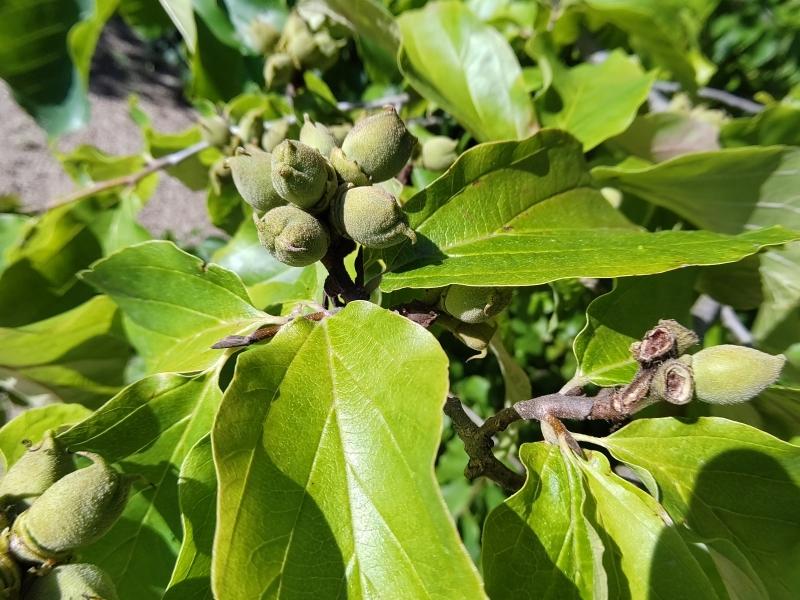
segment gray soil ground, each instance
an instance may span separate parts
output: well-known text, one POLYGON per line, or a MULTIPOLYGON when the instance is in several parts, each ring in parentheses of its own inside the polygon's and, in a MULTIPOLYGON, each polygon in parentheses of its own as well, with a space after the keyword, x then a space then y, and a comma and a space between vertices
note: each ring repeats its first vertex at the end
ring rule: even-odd
MULTIPOLYGON (((82 144, 91 144, 111 154, 131 154, 142 150, 141 134, 128 115, 128 99, 131 94, 138 96, 140 106, 151 118, 154 126, 158 131, 171 132, 183 130, 193 122, 193 110, 183 100, 182 83, 171 69, 154 56, 135 38, 117 23, 112 23, 104 31, 93 62, 90 87, 91 121, 85 128, 62 137, 58 142, 58 150, 68 151, 82 144)), ((73 190, 75 186, 53 156, 44 133, 27 113, 17 105, 5 83, 0 80, 0 140, 0 195, 17 195, 26 209, 38 209, 73 190)), ((189 243, 196 242, 215 230, 208 221, 203 193, 193 192, 176 180, 164 175, 154 195, 140 215, 140 221, 156 236, 163 237, 168 231, 177 239, 189 243)))

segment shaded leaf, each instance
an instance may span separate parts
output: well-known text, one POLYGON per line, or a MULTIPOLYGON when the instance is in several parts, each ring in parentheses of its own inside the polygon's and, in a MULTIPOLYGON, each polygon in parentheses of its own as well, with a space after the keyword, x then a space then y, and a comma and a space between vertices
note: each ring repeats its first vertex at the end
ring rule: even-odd
POLYGON ((113 298, 128 319, 127 330, 131 341, 146 361, 151 372, 201 370, 216 362, 221 355, 219 351, 210 349, 211 345, 227 335, 247 333, 263 323, 276 322, 274 318, 254 308, 240 279, 232 272, 213 264, 205 264, 202 260, 179 249, 171 242, 151 241, 124 249, 94 264, 91 269, 81 274, 82 279, 113 298))
POLYGON ((684 523, 698 535, 710 541, 721 538, 736 547, 760 578, 760 583, 769 591, 769 598, 793 598, 800 582, 800 572, 796 567, 800 554, 800 516, 796 509, 800 500, 800 447, 786 443, 749 426, 717 418, 701 418, 692 424, 665 418, 637 420, 607 438, 592 438, 593 442, 609 449, 616 458, 650 474, 657 484, 662 503, 676 522, 684 523))
POLYGON ((552 83, 547 92, 537 99, 537 106, 540 122, 545 126, 566 130, 582 142, 584 150, 589 150, 609 138, 624 131, 632 122, 640 106, 647 98, 651 86, 655 79, 654 73, 645 73, 636 60, 620 52, 612 52, 604 62, 599 64, 582 64, 568 69, 560 66, 554 70, 552 83))
POLYGON ((690 114, 664 111, 636 117, 625 131, 611 140, 614 145, 619 146, 630 154, 652 162, 662 162, 686 154, 719 150, 719 129, 710 123, 693 118, 690 114))
POLYGON ((641 339, 646 331, 657 325, 659 319, 674 319, 687 326, 691 326, 690 310, 695 298, 693 283, 697 274, 694 269, 680 269, 667 273, 645 277, 626 278, 617 280, 612 291, 595 299, 587 308, 587 324, 574 341, 574 351, 579 364, 578 374, 599 385, 608 386, 630 382, 638 366, 632 357, 629 347, 632 343, 641 339))
POLYGON ((38 383, 64 402, 78 402, 90 407, 97 407, 116 393, 123 386, 124 370, 131 355, 131 350, 123 334, 118 307, 107 296, 97 296, 78 307, 48 319, 13 329, 0 328, 0 373, 6 373, 38 383))
POLYGON ((18 244, 21 237, 25 230, 26 226, 30 221, 30 217, 23 215, 10 213, 6 214, 0 214, 0 273, 5 268, 6 264, 5 255, 6 249, 18 244))
POLYGON ((266 596, 297 597, 373 596, 388 593, 402 597, 482 598, 481 584, 450 520, 434 479, 433 464, 440 437, 443 401, 448 390, 446 357, 431 334, 398 315, 365 302, 352 302, 337 314, 315 325, 302 319, 286 327, 267 345, 250 349, 240 356, 232 383, 226 391, 212 435, 219 482, 218 520, 211 582, 216 593, 232 600, 266 596), (248 577, 237 575, 246 568, 248 577))
POLYGON ((80 559, 99 565, 111 575, 116 584, 121 600, 141 600, 160 598, 168 582, 180 546, 181 528, 178 494, 178 470, 194 444, 209 432, 222 394, 218 386, 218 370, 214 369, 192 376, 165 373, 146 378, 126 388, 90 417, 58 437, 72 450, 87 450, 99 453, 109 461, 118 462, 124 471, 141 475, 145 481, 131 497, 119 522, 99 542, 80 551, 80 559))
POLYGON ((195 24, 193 9, 193 0, 159 0, 165 11, 181 35, 190 52, 194 52, 196 47, 197 39, 197 32, 195 24))
POLYGON ((606 577, 602 561, 603 547, 597 532, 585 514, 587 496, 580 470, 564 459, 558 446, 539 443, 522 445, 519 456, 529 473, 524 487, 488 515, 484 527, 481 561, 487 591, 492 599, 597 598, 606 597, 606 577))
POLYGON ((181 468, 178 485, 183 531, 183 542, 167 589, 163 600, 212 600, 211 583, 211 557, 216 517, 217 484, 212 452, 211 438, 208 434, 194 446, 186 457, 181 468))
POLYGON ((721 130, 720 135, 722 144, 727 147, 735 147, 757 145, 765 146, 778 145, 800 146, 800 108, 784 104, 775 104, 766 108, 763 112, 753 116, 734 119, 724 124, 721 130))
POLYGON ((523 138, 530 134, 534 125, 531 103, 526 92, 518 60, 502 35, 490 26, 483 23, 463 4, 451 0, 428 3, 423 9, 404 12, 398 19, 403 43, 399 59, 403 73, 417 91, 449 112, 479 141, 523 138))

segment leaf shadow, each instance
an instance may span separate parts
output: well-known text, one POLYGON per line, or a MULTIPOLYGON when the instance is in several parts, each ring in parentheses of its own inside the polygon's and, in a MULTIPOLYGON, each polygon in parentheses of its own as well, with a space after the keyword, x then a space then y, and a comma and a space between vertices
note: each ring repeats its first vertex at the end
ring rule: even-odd
POLYGON ((709 579, 716 584, 721 598, 727 593, 731 598, 794 598, 800 588, 800 490, 784 467, 769 455, 750 449, 742 448, 721 453, 704 466, 697 478, 685 518, 663 532, 654 552, 650 574, 650 598, 662 598, 664 589, 670 589, 676 574, 675 561, 668 538, 677 532, 686 542, 709 579), (747 574, 748 564, 755 570, 747 574))
POLYGON ((553 562, 531 526, 514 510, 504 503, 494 509, 490 516, 492 520, 492 529, 496 531, 513 532, 508 535, 509 543, 506 548, 490 557, 483 554, 482 562, 487 594, 493 600, 519 600, 523 599, 538 600, 543 598, 560 599, 578 599, 582 597, 576 585, 553 562), (525 570, 516 570, 513 577, 491 576, 492 571, 496 569, 499 574, 505 572, 510 564, 525 565, 525 570))

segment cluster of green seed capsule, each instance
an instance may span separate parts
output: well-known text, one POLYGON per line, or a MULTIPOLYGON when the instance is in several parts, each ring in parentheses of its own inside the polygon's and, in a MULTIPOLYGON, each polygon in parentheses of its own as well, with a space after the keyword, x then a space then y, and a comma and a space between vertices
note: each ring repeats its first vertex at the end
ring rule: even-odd
POLYGON ((97 541, 110 530, 123 511, 129 494, 132 478, 116 471, 99 455, 87 452, 77 453, 91 461, 91 465, 75 470, 71 455, 59 442, 52 432, 47 432, 39 444, 30 446, 26 452, 9 470, 0 482, 0 516, 4 521, 4 528, 0 537, 0 598, 11 600, 50 600, 69 599, 116 600, 118 596, 110 577, 96 565, 69 562, 75 552, 97 541))
POLYGON ((322 259, 337 236, 349 239, 367 248, 386 248, 416 238, 396 197, 377 184, 395 176, 411 158, 416 142, 393 107, 387 108, 358 122, 344 137, 340 148, 333 133, 323 125, 306 118, 297 140, 284 139, 269 152, 253 145, 240 148, 225 161, 238 192, 254 211, 254 217, 261 242, 274 257, 289 266, 305 266, 322 259))

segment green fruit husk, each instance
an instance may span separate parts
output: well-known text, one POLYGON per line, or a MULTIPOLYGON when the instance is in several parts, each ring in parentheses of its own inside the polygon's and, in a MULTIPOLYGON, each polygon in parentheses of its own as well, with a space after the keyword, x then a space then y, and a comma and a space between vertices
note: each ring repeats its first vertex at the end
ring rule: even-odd
POLYGON ((111 577, 104 571, 95 565, 82 563, 77 563, 57 566, 42 576, 32 578, 31 584, 25 594, 25 600, 118 600, 118 595, 111 577))
POLYGON ((270 154, 249 146, 247 149, 238 149, 236 155, 227 159, 226 164, 231 171, 234 183, 239 193, 245 201, 256 210, 262 213, 286 203, 273 187, 271 172, 272 159, 270 154))
POLYGON ((698 400, 714 404, 732 404, 744 402, 753 398, 778 379, 786 360, 783 355, 774 356, 751 348, 732 345, 720 345, 704 349, 692 356, 692 369, 694 373, 695 391, 698 400))
POLYGON ((333 201, 330 214, 333 225, 339 232, 367 248, 388 248, 410 239, 412 243, 416 241, 416 235, 408 224, 408 219, 394 196, 378 186, 364 186, 362 187, 344 187, 333 201))
POLYGON ((408 130, 393 107, 387 106, 379 113, 358 121, 342 142, 342 150, 347 158, 356 162, 362 171, 375 183, 387 180, 399 173, 408 161, 418 140, 408 130))
POLYGON ((443 171, 451 166, 458 156, 455 150, 458 144, 457 141, 445 136, 435 136, 425 141, 422 145, 421 156, 422 165, 426 169, 437 171, 443 171))
POLYGON ((475 287, 456 285, 451 285, 442 296, 441 307, 450 315, 466 323, 480 323, 488 320, 499 313, 508 306, 511 300, 512 292, 510 288, 475 287))
POLYGON ((331 151, 337 146, 332 134, 325 125, 312 121, 307 114, 304 117, 304 123, 300 130, 299 139, 300 142, 315 149, 326 158, 330 156, 331 151))
POLYGON ((323 156, 314 148, 295 140, 286 140, 273 149, 271 166, 273 187, 284 200, 307 211, 319 212, 326 208, 336 184, 335 172, 323 156))
POLYGON ((327 252, 330 242, 330 236, 327 229, 317 218, 294 206, 288 205, 273 209, 255 221, 261 243, 276 259, 290 266, 301 267, 309 265, 321 259, 327 252))

